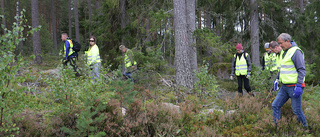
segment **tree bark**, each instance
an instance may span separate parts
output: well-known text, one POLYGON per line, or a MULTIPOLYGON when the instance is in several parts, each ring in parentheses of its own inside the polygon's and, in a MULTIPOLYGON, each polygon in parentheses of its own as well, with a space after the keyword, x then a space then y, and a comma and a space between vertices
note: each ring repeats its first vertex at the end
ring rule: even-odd
MULTIPOLYGON (((3 26, 4 24, 4 28, 7 28, 6 24, 5 15, 4 1, 5 0, 1 0, 1 11, 2 13, 1 14, 3 15, 2 22, 3 26)), ((6 34, 6 32, 7 31, 3 30, 3 34, 6 34)))
MULTIPOLYGON (((196 20, 195 9, 196 1, 194 0, 186 0, 187 14, 186 12, 187 21, 187 25, 188 33, 187 31, 188 36, 189 52, 190 61, 191 65, 192 73, 191 73, 194 79, 192 82, 194 82, 196 79, 195 75, 194 74, 197 70, 197 65, 198 67, 197 61, 197 57, 196 40, 194 36, 193 38, 193 32, 195 31, 196 27, 196 20)), ((191 83, 193 84, 195 83, 191 83)))
POLYGON ((299 0, 299 9, 301 10, 299 10, 302 15, 304 12, 304 5, 303 1, 305 0, 299 0))
POLYGON ((80 42, 80 38, 79 27, 79 20, 78 16, 79 18, 78 9, 78 0, 74 0, 74 12, 75 16, 74 14, 75 20, 75 27, 76 41, 80 42))
POLYGON ((52 20, 51 18, 52 24, 52 28, 53 44, 54 54, 58 53, 57 40, 57 34, 56 25, 56 21, 55 6, 55 0, 51 0, 51 12, 52 20))
POLYGON ((259 25, 258 16, 258 8, 257 1, 255 0, 250 0, 250 5, 251 9, 250 14, 250 34, 251 48, 252 58, 252 62, 255 66, 259 66, 260 64, 259 55, 260 57, 259 46, 259 28, 258 23, 259 25))
MULTIPOLYGON (((125 6, 126 8, 125 2, 126 4, 126 0, 120 0, 120 10, 121 14, 120 12, 121 16, 121 28, 123 31, 126 26, 126 18, 125 17, 126 13, 126 9, 125 6)), ((124 35, 122 35, 121 42, 123 45, 124 43, 124 35)))
POLYGON ((88 8, 89 12, 88 10, 89 14, 88 12, 89 20, 89 36, 92 36, 91 24, 92 18, 92 13, 91 0, 88 0, 88 8))
MULTIPOLYGON (((33 53, 35 56, 34 63, 40 64, 42 62, 41 55, 41 50, 40 35, 40 31, 35 31, 33 34, 33 53)), ((39 27, 39 21, 38 0, 31 0, 32 18, 32 27, 34 28, 39 27)))
POLYGON ((174 61, 176 72, 176 79, 177 85, 183 86, 189 88, 193 88, 193 79, 192 70, 188 53, 189 49, 187 30, 186 11, 186 5, 185 0, 175 0, 173 1, 174 11, 174 16, 175 36, 175 57, 174 61))
POLYGON ((71 0, 69 0, 69 5, 68 3, 69 7, 68 5, 69 9, 68 11, 70 12, 68 12, 69 20, 69 37, 72 37, 72 9, 71 11, 72 6, 71 3, 72 5, 71 0))

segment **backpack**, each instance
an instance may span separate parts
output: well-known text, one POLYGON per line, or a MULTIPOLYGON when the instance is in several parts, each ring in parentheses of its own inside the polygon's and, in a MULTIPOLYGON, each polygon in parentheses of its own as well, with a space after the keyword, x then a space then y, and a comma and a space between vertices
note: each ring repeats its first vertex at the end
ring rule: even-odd
POLYGON ((81 44, 78 42, 74 40, 72 40, 73 45, 73 49, 72 47, 73 51, 78 52, 81 50, 81 44))

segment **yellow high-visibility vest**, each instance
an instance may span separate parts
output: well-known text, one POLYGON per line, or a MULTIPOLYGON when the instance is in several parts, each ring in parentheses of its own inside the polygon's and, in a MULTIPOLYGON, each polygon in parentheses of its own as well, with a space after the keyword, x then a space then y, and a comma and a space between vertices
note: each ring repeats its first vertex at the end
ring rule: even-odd
POLYGON ((86 52, 87 56, 87 63, 88 65, 92 65, 96 63, 100 63, 101 61, 98 47, 95 43, 95 45, 91 47, 89 46, 88 52, 86 52))
MULTIPOLYGON (((70 47, 68 56, 69 56, 74 53, 73 48, 72 50, 73 46, 72 40, 68 39, 67 40, 69 43, 70 47)), ((64 56, 66 53, 66 47, 64 44, 64 56)))
MULTIPOLYGON (((298 47, 296 46, 289 48, 286 54, 281 60, 281 65, 279 79, 282 83, 287 84, 295 84, 297 83, 298 73, 293 62, 291 58, 293 58, 292 57, 296 51, 296 50, 300 50, 304 54, 302 50, 298 47)), ((283 53, 281 56, 282 57, 283 53)))
MULTIPOLYGON (((236 76, 245 75, 247 75, 247 62, 244 56, 245 56, 249 55, 246 53, 241 56, 241 59, 238 55, 236 59, 236 63, 235 70, 236 68, 235 72, 236 76)), ((236 54, 233 56, 236 57, 236 54)))
MULTIPOLYGON (((125 64, 125 68, 127 68, 131 66, 132 66, 132 64, 127 54, 127 53, 131 52, 133 56, 133 54, 132 51, 129 49, 128 48, 125 54, 124 62, 125 64)), ((137 63, 138 62, 134 61, 133 65, 136 65, 137 63)))

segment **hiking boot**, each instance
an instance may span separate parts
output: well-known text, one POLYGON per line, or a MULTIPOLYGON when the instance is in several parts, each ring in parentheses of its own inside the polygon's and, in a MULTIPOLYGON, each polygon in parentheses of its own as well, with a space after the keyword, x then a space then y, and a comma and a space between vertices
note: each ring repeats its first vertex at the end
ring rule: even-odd
POLYGON ((238 97, 242 97, 243 95, 243 93, 238 92, 238 97))
POLYGON ((251 92, 249 92, 247 93, 253 97, 256 96, 251 92))

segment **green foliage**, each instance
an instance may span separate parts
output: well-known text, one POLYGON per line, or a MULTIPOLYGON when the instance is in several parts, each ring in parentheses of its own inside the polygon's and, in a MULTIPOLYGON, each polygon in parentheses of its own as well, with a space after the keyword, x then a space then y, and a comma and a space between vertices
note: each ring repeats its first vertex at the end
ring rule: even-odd
POLYGON ((206 52, 210 54, 210 56, 207 56, 203 57, 203 60, 205 60, 211 63, 214 62, 219 62, 223 61, 227 62, 227 60, 222 60, 225 59, 229 59, 228 57, 230 56, 231 58, 232 54, 232 49, 230 44, 228 43, 224 43, 222 42, 220 37, 213 33, 209 29, 205 28, 201 29, 198 29, 194 31, 194 35, 197 39, 197 47, 201 48, 203 51, 199 51, 201 52, 205 51, 206 52), (224 57, 226 58, 221 58, 224 57))
MULTIPOLYGON (((22 83, 25 79, 22 77, 17 77, 18 71, 28 63, 24 61, 24 58, 20 55, 15 56, 14 52, 19 43, 26 39, 22 36, 25 27, 20 25, 27 20, 24 19, 24 9, 21 13, 21 16, 15 17, 20 20, 19 25, 15 22, 12 26, 13 30, 8 30, 7 28, 3 28, 7 33, 1 36, 0 43, 6 46, 1 46, 0 56, 2 57, 0 60, 0 87, 2 87, 0 92, 1 100, 0 107, 1 111, 0 118, 1 116, 0 123, 1 123, 0 128, 0 133, 7 136, 11 136, 14 134, 19 134, 19 130, 13 122, 12 124, 12 116, 20 111, 25 106, 20 103, 24 101, 23 94, 25 88, 16 89, 15 86, 18 83, 22 83)), ((30 31, 28 31, 28 34, 32 34, 32 33, 39 28, 34 28, 30 31)))
POLYGON ((129 79, 125 81, 120 80, 114 81, 111 82, 110 90, 115 92, 116 93, 115 98, 120 100, 121 104, 121 106, 125 105, 129 105, 130 104, 134 101, 134 97, 137 93, 137 92, 132 90, 133 86, 133 82, 129 81, 131 80, 129 79))
POLYGON ((210 96, 215 96, 218 88, 217 82, 214 75, 208 73, 208 64, 204 64, 200 69, 199 72, 195 72, 195 76, 199 79, 195 82, 194 89, 200 96, 202 99, 204 94, 206 99, 208 94, 210 96))
POLYGON ((277 75, 277 73, 275 72, 271 73, 270 71, 265 69, 266 70, 261 70, 261 68, 259 67, 257 67, 252 64, 252 68, 251 72, 252 72, 250 79, 250 85, 253 91, 254 90, 256 92, 263 92, 267 91, 269 92, 271 90, 273 81, 274 81, 277 75))
POLYGON ((305 67, 306 67, 306 71, 305 82, 308 83, 313 83, 315 81, 316 77, 316 71, 314 70, 318 70, 316 68, 316 63, 308 64, 306 62, 305 67))

